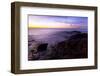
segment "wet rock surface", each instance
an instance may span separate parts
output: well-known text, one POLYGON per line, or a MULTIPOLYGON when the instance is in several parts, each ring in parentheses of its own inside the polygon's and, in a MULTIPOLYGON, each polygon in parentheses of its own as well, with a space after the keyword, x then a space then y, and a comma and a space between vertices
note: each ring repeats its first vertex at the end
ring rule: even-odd
POLYGON ((28 47, 29 51, 28 56, 28 60, 45 60, 60 59, 70 59, 83 58, 87 58, 88 56, 88 40, 87 40, 88 38, 87 33, 82 33, 78 31, 74 31, 72 32, 68 32, 72 34, 69 38, 66 38, 66 40, 59 42, 54 45, 49 45, 49 43, 45 43, 36 41, 30 37, 32 39, 28 41, 28 45, 29 49, 28 47))

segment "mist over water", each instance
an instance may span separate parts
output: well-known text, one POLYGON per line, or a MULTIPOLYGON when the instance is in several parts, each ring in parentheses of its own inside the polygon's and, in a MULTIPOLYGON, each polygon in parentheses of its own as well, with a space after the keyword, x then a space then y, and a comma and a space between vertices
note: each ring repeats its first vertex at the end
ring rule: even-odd
MULTIPOLYGON (((50 44, 54 44, 58 42, 60 42, 66 40, 66 38, 72 35, 72 33, 70 32, 74 31, 79 31, 83 33, 87 33, 87 29, 78 29, 80 28, 76 29, 72 29, 60 28, 42 28, 38 29, 40 28, 34 29, 30 28, 32 29, 28 29, 29 35, 29 36, 33 36, 31 37, 36 41, 38 41, 50 44)), ((73 32, 73 33, 74 33, 75 32, 73 32)))

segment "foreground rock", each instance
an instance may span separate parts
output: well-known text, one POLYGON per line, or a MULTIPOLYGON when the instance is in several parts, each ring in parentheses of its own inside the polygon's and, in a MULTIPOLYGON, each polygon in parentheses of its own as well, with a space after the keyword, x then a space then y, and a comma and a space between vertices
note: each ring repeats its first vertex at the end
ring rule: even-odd
POLYGON ((75 34, 69 37, 70 38, 63 41, 56 44, 57 45, 48 46, 48 43, 43 43, 36 45, 37 46, 34 45, 32 46, 34 47, 35 46, 35 48, 36 49, 32 48, 30 52, 29 51, 30 56, 29 54, 29 60, 46 60, 50 59, 48 60, 55 59, 70 59, 83 58, 87 58, 88 56, 88 48, 87 50, 88 44, 88 39, 87 41, 88 38, 87 33, 81 33, 79 32, 75 34))

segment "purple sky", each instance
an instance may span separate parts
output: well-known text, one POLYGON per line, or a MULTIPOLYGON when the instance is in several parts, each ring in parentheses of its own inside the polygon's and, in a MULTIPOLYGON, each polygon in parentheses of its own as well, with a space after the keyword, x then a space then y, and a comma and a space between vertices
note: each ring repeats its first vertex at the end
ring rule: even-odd
POLYGON ((82 17, 68 16, 51 16, 37 15, 29 15, 29 23, 28 24, 29 28, 87 28, 88 22, 88 18, 86 17, 82 17))

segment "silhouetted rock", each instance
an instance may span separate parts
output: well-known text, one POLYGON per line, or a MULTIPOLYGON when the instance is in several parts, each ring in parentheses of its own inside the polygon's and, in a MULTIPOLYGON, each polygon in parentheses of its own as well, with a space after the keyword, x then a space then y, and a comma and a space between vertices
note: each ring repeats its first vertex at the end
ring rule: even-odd
POLYGON ((37 49, 39 51, 46 51, 47 49, 47 45, 49 44, 45 43, 44 44, 40 44, 37 49))
POLYGON ((88 53, 87 50, 87 34, 85 33, 79 33, 81 34, 77 34, 72 36, 68 39, 69 40, 63 41, 52 47, 52 51, 51 58, 54 59, 68 59, 81 58, 87 58, 88 53))
POLYGON ((72 31, 69 33, 80 34, 82 33, 79 31, 72 31))
POLYGON ((68 59, 83 58, 87 58, 88 56, 88 38, 87 33, 82 33, 78 31, 73 31, 72 30, 71 35, 68 39, 67 37, 66 40, 59 42, 54 45, 50 45, 47 43, 41 43, 34 41, 33 41, 31 46, 32 46, 29 53, 31 55, 27 56, 29 57, 29 60, 46 60, 51 59, 49 60, 54 59, 68 59))
POLYGON ((29 57, 28 60, 43 60, 43 59, 48 59, 48 57, 46 56, 48 51, 47 51, 47 46, 49 45, 47 43, 39 44, 38 46, 36 43, 32 46, 33 48, 30 50, 30 52, 29 52, 29 56, 28 56, 29 57), (46 51, 47 51, 47 52, 46 51))
MULTIPOLYGON (((63 45, 61 42, 60 45, 59 45, 57 50, 63 49, 61 50, 63 53, 64 58, 87 58, 87 43, 88 45, 87 40, 87 34, 85 33, 80 33, 82 34, 77 34, 70 37, 67 41, 63 42, 63 45), (61 47, 61 48, 60 49, 60 47, 61 47)), ((60 51, 60 53, 61 53, 61 52, 60 51)))
POLYGON ((87 38, 87 34, 85 33, 79 33, 74 35, 73 35, 69 38, 68 42, 69 41, 72 39, 76 40, 75 39, 87 38))

